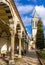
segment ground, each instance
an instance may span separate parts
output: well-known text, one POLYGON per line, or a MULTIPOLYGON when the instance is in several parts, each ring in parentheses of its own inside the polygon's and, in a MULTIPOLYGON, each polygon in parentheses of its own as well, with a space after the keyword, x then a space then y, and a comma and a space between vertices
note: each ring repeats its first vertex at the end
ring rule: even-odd
POLYGON ((7 64, 4 60, 0 58, 0 65, 7 65, 7 64))
MULTIPOLYGON (((30 50, 32 51, 28 52, 26 56, 24 56, 19 60, 20 59, 16 59, 15 64, 16 65, 40 65, 39 61, 36 54, 35 50, 30 50)), ((0 60, 0 65, 7 65, 6 64, 1 58, 0 60), (3 63, 3 62, 4 62, 5 63, 3 63), (2 64, 1 64, 1 63, 2 63, 2 64)))
POLYGON ((27 56, 23 56, 23 57, 20 61, 16 62, 16 65, 40 65, 40 64, 35 51, 34 50, 30 50, 32 51, 28 52, 27 56))

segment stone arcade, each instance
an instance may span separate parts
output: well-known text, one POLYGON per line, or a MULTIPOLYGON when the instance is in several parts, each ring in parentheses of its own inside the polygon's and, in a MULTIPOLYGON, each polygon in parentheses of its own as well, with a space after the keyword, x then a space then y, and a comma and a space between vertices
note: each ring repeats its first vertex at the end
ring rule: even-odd
POLYGON ((18 54, 18 56, 20 59, 23 51, 24 53, 24 49, 26 52, 28 48, 28 41, 29 41, 27 32, 26 31, 20 16, 17 9, 15 3, 14 5, 14 0, 0 0, 0 53, 3 53, 1 54, 9 52, 10 54, 11 52, 11 59, 14 59, 16 54, 18 54))

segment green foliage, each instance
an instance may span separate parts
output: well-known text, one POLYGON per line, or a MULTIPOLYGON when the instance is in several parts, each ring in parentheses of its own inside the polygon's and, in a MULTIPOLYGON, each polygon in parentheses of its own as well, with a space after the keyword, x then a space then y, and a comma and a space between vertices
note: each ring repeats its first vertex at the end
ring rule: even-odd
POLYGON ((38 49, 43 49, 44 47, 44 36, 43 29, 43 25, 41 20, 39 20, 37 26, 37 30, 36 41, 36 45, 38 49))
POLYGON ((38 51, 40 58, 45 59, 45 51, 41 50, 43 51, 39 51, 39 53, 38 51))
POLYGON ((44 48, 45 46, 45 37, 44 39, 44 48))

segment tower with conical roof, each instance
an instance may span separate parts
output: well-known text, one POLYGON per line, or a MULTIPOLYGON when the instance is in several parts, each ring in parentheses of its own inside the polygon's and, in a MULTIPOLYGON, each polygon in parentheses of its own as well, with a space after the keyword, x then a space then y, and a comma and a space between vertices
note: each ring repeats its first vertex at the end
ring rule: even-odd
POLYGON ((37 24, 39 19, 35 8, 34 13, 34 15, 32 19, 32 36, 34 41, 36 41, 36 37, 37 29, 37 24))

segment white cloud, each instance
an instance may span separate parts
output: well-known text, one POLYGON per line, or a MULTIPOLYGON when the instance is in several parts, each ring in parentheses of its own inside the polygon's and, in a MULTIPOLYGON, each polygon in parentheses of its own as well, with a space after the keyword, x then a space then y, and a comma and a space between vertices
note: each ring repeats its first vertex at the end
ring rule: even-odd
POLYGON ((27 17, 23 17, 22 19, 25 26, 31 25, 31 18, 30 18, 26 16, 27 17))
POLYGON ((39 16, 39 18, 40 16, 42 20, 45 27, 45 8, 42 4, 42 6, 36 6, 35 8, 37 12, 37 13, 39 16))
POLYGON ((34 6, 32 5, 19 5, 21 6, 18 5, 17 7, 19 12, 20 12, 21 15, 29 13, 33 10, 34 6))

